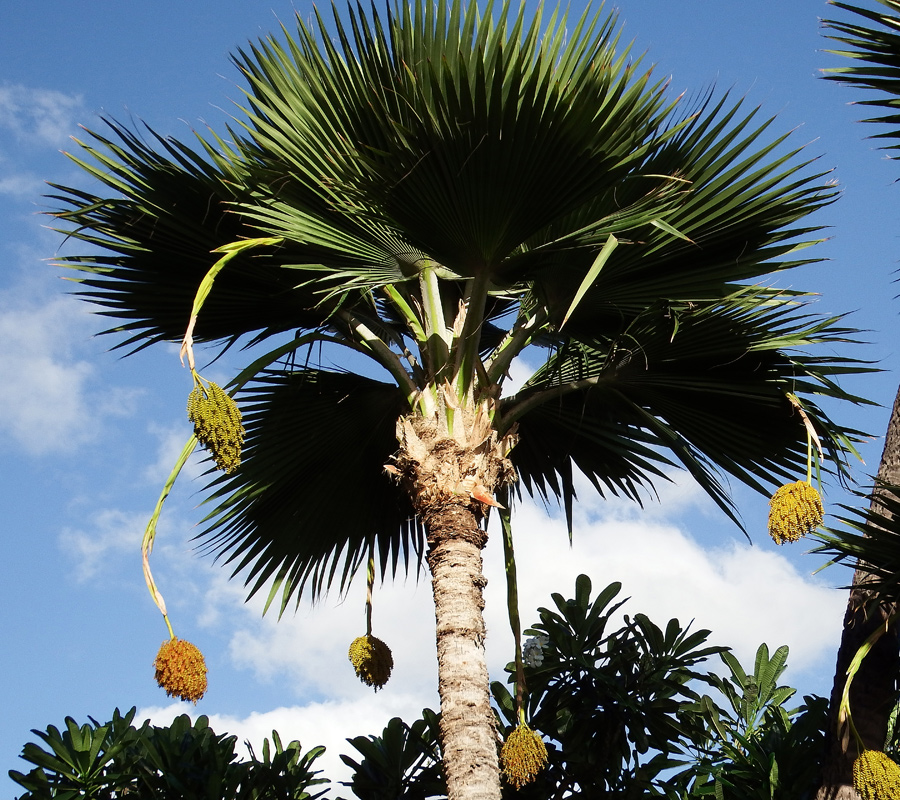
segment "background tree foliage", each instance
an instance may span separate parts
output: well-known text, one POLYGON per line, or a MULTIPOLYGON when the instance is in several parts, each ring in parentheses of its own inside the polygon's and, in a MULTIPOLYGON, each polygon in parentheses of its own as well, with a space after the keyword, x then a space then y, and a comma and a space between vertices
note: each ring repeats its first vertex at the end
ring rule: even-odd
POLYGON ((237 737, 214 733, 204 715, 193 722, 187 714, 180 716, 170 726, 152 726, 147 720, 138 728, 132 724, 137 709, 133 708, 123 716, 117 708, 110 721, 102 725, 94 719, 80 726, 69 716, 62 731, 51 724, 45 731, 33 730, 43 744, 27 743, 21 757, 36 766, 26 774, 11 769, 9 777, 28 790, 18 800, 73 800, 77 798, 109 800, 126 796, 140 799, 189 798, 200 800, 311 800, 324 794, 318 785, 329 782, 311 767, 324 750, 321 746, 304 753, 298 740, 284 746, 277 732, 273 731, 272 742, 265 738, 259 758, 250 748, 250 759, 242 762, 235 751, 237 737))
MULTIPOLYGON (((550 762, 535 782, 517 791, 504 784, 505 799, 540 800, 585 797, 758 800, 806 800, 815 792, 827 705, 823 698, 805 697, 799 706, 788 705, 796 691, 778 682, 786 666, 788 649, 760 646, 752 669, 745 669, 726 648, 708 645, 709 630, 693 631, 672 619, 662 628, 640 612, 614 623, 627 600, 619 598, 621 585, 614 582, 593 596, 590 579, 583 575, 577 579, 574 598, 552 595, 554 609, 542 608, 530 634, 544 636, 541 665, 526 666, 529 724, 545 738, 550 762), (708 670, 715 656, 723 662, 716 671, 708 670)), ((137 797, 266 798, 356 797, 360 800, 423 800, 446 797, 439 733, 439 715, 428 709, 412 724, 394 717, 380 734, 349 738, 356 755, 341 755, 354 774, 342 787, 331 784, 311 768, 322 748, 302 754, 298 741, 283 747, 277 734, 263 744, 262 757, 240 762, 234 752, 236 737, 212 733, 204 716, 192 724, 185 714, 168 727, 133 726, 134 709, 123 717, 117 711, 110 723, 79 726, 69 718, 66 730, 34 731, 44 744, 27 743, 22 756, 36 767, 29 773, 10 771, 12 778, 30 791, 19 800, 119 796, 126 789, 137 797)), ((502 682, 492 684, 498 728, 509 731, 517 722, 513 696, 502 682)), ((515 679, 515 666, 507 667, 511 685, 515 679)))

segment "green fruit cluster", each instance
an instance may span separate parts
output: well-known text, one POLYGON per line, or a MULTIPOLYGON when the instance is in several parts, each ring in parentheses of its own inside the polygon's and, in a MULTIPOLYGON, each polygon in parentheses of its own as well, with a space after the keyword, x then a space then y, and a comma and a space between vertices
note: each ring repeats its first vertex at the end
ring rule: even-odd
POLYGON ((241 413, 233 398, 214 382, 210 382, 207 388, 197 383, 189 396, 187 406, 188 419, 194 424, 194 432, 200 444, 210 451, 218 468, 230 474, 240 465, 242 448, 245 433, 241 413))
POLYGON ((853 777, 854 787, 863 800, 900 800, 900 767, 883 752, 872 750, 866 750, 854 761, 853 770, 853 777))
POLYGON ((373 686, 376 691, 384 686, 389 679, 393 666, 393 658, 389 647, 382 640, 370 635, 355 638, 349 649, 349 658, 354 667, 357 675, 366 685, 373 686))

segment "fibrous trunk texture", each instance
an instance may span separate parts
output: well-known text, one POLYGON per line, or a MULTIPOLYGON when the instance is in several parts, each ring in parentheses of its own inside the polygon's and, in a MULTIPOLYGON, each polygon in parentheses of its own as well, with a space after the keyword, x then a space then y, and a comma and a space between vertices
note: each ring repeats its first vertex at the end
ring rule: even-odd
POLYGON ((486 583, 482 573, 482 550, 486 537, 472 511, 459 504, 449 504, 430 513, 426 521, 429 545, 428 560, 434 592, 443 760, 449 800, 496 800, 500 795, 497 738, 490 704, 489 679, 485 656, 485 627, 483 617, 483 589, 486 583))
POLYGON ((441 701, 441 745, 449 800, 499 800, 501 794, 498 758, 498 742, 491 707, 485 649, 482 554, 488 536, 480 524, 484 507, 496 504, 492 494, 498 487, 513 480, 516 475, 506 455, 514 443, 514 433, 501 439, 491 427, 488 408, 441 407, 433 417, 411 415, 398 421, 397 434, 400 449, 386 469, 395 474, 408 491, 426 531, 428 543, 427 561, 431 572, 435 606, 439 689, 441 701))
MULTIPOLYGON (((892 611, 892 607, 867 608, 868 592, 866 585, 869 575, 863 563, 856 569, 846 611, 830 701, 829 723, 824 754, 821 785, 816 800, 859 800, 859 794, 853 789, 852 764, 859 753, 854 737, 845 730, 839 731, 837 715, 846 680, 847 668, 860 646, 871 633, 883 624, 892 611)), ((850 706, 854 723, 866 749, 883 750, 885 743, 888 721, 897 697, 896 683, 900 672, 900 650, 896 633, 891 632, 881 637, 862 662, 850 688, 850 706)), ((891 516, 878 501, 878 484, 900 484, 900 391, 898 391, 886 434, 884 447, 870 506, 886 517, 891 516)))

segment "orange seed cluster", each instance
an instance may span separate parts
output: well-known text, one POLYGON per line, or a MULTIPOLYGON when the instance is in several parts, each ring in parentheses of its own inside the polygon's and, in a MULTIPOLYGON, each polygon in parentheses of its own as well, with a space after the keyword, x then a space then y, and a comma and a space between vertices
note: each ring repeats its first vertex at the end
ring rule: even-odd
POLYGON ((156 682, 166 691, 167 695, 195 703, 205 695, 207 687, 207 670, 203 655, 197 647, 188 641, 173 638, 164 642, 160 648, 154 663, 156 682))

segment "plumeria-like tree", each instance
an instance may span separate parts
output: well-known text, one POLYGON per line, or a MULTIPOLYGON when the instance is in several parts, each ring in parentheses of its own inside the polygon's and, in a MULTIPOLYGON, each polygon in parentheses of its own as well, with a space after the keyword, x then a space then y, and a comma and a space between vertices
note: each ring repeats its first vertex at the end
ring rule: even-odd
POLYGON ((217 457, 227 474, 212 477, 204 543, 282 612, 303 595, 344 588, 371 555, 382 576, 428 563, 434 590, 443 754, 449 797, 499 797, 498 751, 484 651, 482 550, 487 542, 485 518, 502 493, 558 498, 570 519, 579 473, 597 492, 637 499, 673 466, 686 468, 730 518, 737 519, 724 476, 763 491, 806 470, 808 422, 838 470, 857 436, 822 413, 816 396, 851 399, 835 381, 860 363, 833 353, 853 331, 806 308, 807 295, 756 280, 810 261, 801 251, 817 238, 810 214, 834 199, 836 189, 741 102, 710 93, 688 106, 618 44, 615 17, 588 9, 579 19, 453 1, 366 11, 357 6, 261 41, 233 59, 247 80, 246 96, 228 133, 211 133, 191 145, 106 121, 107 133, 90 132, 73 158, 105 186, 101 191, 55 186, 59 229, 92 247, 61 262, 79 271, 80 293, 116 320, 114 329, 134 349, 181 339, 189 357, 193 340, 222 345, 253 343, 252 360, 226 388, 239 402, 246 434, 241 463, 217 457), (515 358, 541 365, 523 387, 503 394, 515 358))

